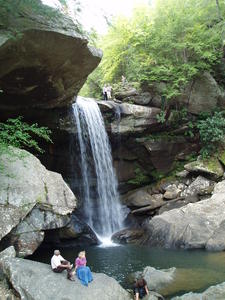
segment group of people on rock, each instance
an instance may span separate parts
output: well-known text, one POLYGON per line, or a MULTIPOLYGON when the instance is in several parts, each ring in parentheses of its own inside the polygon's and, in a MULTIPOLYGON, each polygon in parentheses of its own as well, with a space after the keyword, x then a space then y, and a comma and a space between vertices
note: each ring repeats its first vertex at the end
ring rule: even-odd
POLYGON ((109 84, 104 84, 102 92, 103 92, 103 96, 104 100, 108 100, 112 99, 112 86, 109 84))
POLYGON ((60 251, 59 250, 55 250, 53 255, 51 259, 51 265, 53 272, 58 273, 60 273, 67 269, 67 278, 72 281, 76 280, 75 279, 74 276, 76 274, 81 283, 85 286, 88 286, 88 282, 89 284, 93 279, 92 274, 90 269, 87 265, 86 255, 85 251, 83 251, 79 252, 78 256, 75 261, 75 269, 73 269, 73 264, 70 264, 70 262, 66 260, 60 255, 60 251))
MULTIPOLYGON (((70 264, 70 262, 66 260, 60 255, 60 251, 59 250, 55 250, 53 255, 51 259, 51 265, 53 272, 58 273, 60 273, 67 269, 67 278, 72 281, 76 281, 74 275, 76 274, 81 283, 85 286, 89 286, 88 285, 92 280, 93 282, 93 277, 90 269, 87 265, 86 253, 83 251, 79 252, 78 256, 75 261, 75 268, 73 271, 73 264, 70 264)), ((146 281, 141 277, 140 277, 135 280, 135 282, 133 288, 134 296, 135 300, 138 300, 143 298, 144 296, 149 294, 149 293, 146 281)))

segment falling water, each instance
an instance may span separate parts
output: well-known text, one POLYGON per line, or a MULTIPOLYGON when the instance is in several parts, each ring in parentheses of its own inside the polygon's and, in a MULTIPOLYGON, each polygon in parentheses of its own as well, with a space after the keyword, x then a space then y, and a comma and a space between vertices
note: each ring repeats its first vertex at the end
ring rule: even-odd
POLYGON ((81 168, 83 180, 84 198, 84 212, 87 222, 98 235, 102 237, 108 237, 112 235, 112 233, 122 228, 123 222, 123 210, 119 200, 119 195, 117 189, 118 186, 112 163, 112 159, 110 146, 103 119, 99 108, 97 104, 94 100, 80 97, 78 97, 76 102, 73 106, 74 113, 76 121, 81 155, 81 168), (93 197, 92 188, 93 170, 94 168, 94 175, 96 178, 96 190, 95 197, 93 197), (93 162, 94 162, 94 166, 92 167, 93 162))

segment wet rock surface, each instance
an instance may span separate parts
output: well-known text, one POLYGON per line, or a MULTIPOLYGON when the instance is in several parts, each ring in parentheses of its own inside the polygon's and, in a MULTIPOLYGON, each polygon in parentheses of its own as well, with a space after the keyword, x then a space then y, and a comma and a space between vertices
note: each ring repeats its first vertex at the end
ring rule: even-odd
POLYGON ((136 228, 133 229, 131 228, 127 229, 124 229, 120 231, 113 234, 112 239, 115 243, 124 244, 144 244, 147 237, 146 233, 145 235, 145 230, 141 228, 138 229, 136 228))

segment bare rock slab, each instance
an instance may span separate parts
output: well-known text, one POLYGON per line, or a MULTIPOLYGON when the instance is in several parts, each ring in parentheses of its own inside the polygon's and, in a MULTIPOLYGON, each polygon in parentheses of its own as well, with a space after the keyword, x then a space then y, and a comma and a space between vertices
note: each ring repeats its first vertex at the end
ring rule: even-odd
POLYGON ((66 272, 59 274, 52 272, 50 265, 23 259, 10 257, 10 256, 2 258, 0 254, 0 266, 16 291, 20 296, 22 300, 47 300, 51 299, 60 300, 91 300, 95 299, 108 300, 130 300, 131 298, 129 293, 122 288, 116 280, 104 274, 98 273, 93 273, 93 282, 87 287, 83 286, 77 278, 73 281, 69 281, 66 277, 66 272))

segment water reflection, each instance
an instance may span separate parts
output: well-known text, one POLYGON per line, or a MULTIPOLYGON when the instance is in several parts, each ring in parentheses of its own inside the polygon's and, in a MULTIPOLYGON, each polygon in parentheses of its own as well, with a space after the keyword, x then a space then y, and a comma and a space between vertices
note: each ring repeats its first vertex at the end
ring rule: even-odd
MULTIPOLYGON (((142 246, 120 246, 116 247, 109 247, 105 248, 97 247, 90 247, 85 249, 87 254, 88 265, 91 267, 92 271, 104 273, 116 279, 126 288, 130 288, 130 284, 126 279, 130 273, 142 270, 147 266, 151 266, 155 268, 162 269, 173 267, 177 267, 175 279, 172 283, 162 290, 160 292, 169 299, 173 296, 182 294, 190 291, 197 292, 203 291, 210 286, 225 281, 225 253, 212 253, 201 250, 183 251, 185 250, 176 250, 154 249, 142 246)), ((53 249, 47 251, 43 249, 35 253, 31 258, 32 259, 49 263, 53 250, 53 249)), ((72 248, 68 249, 61 249, 62 255, 66 258, 73 262, 79 251, 84 249, 78 248, 72 248)))

